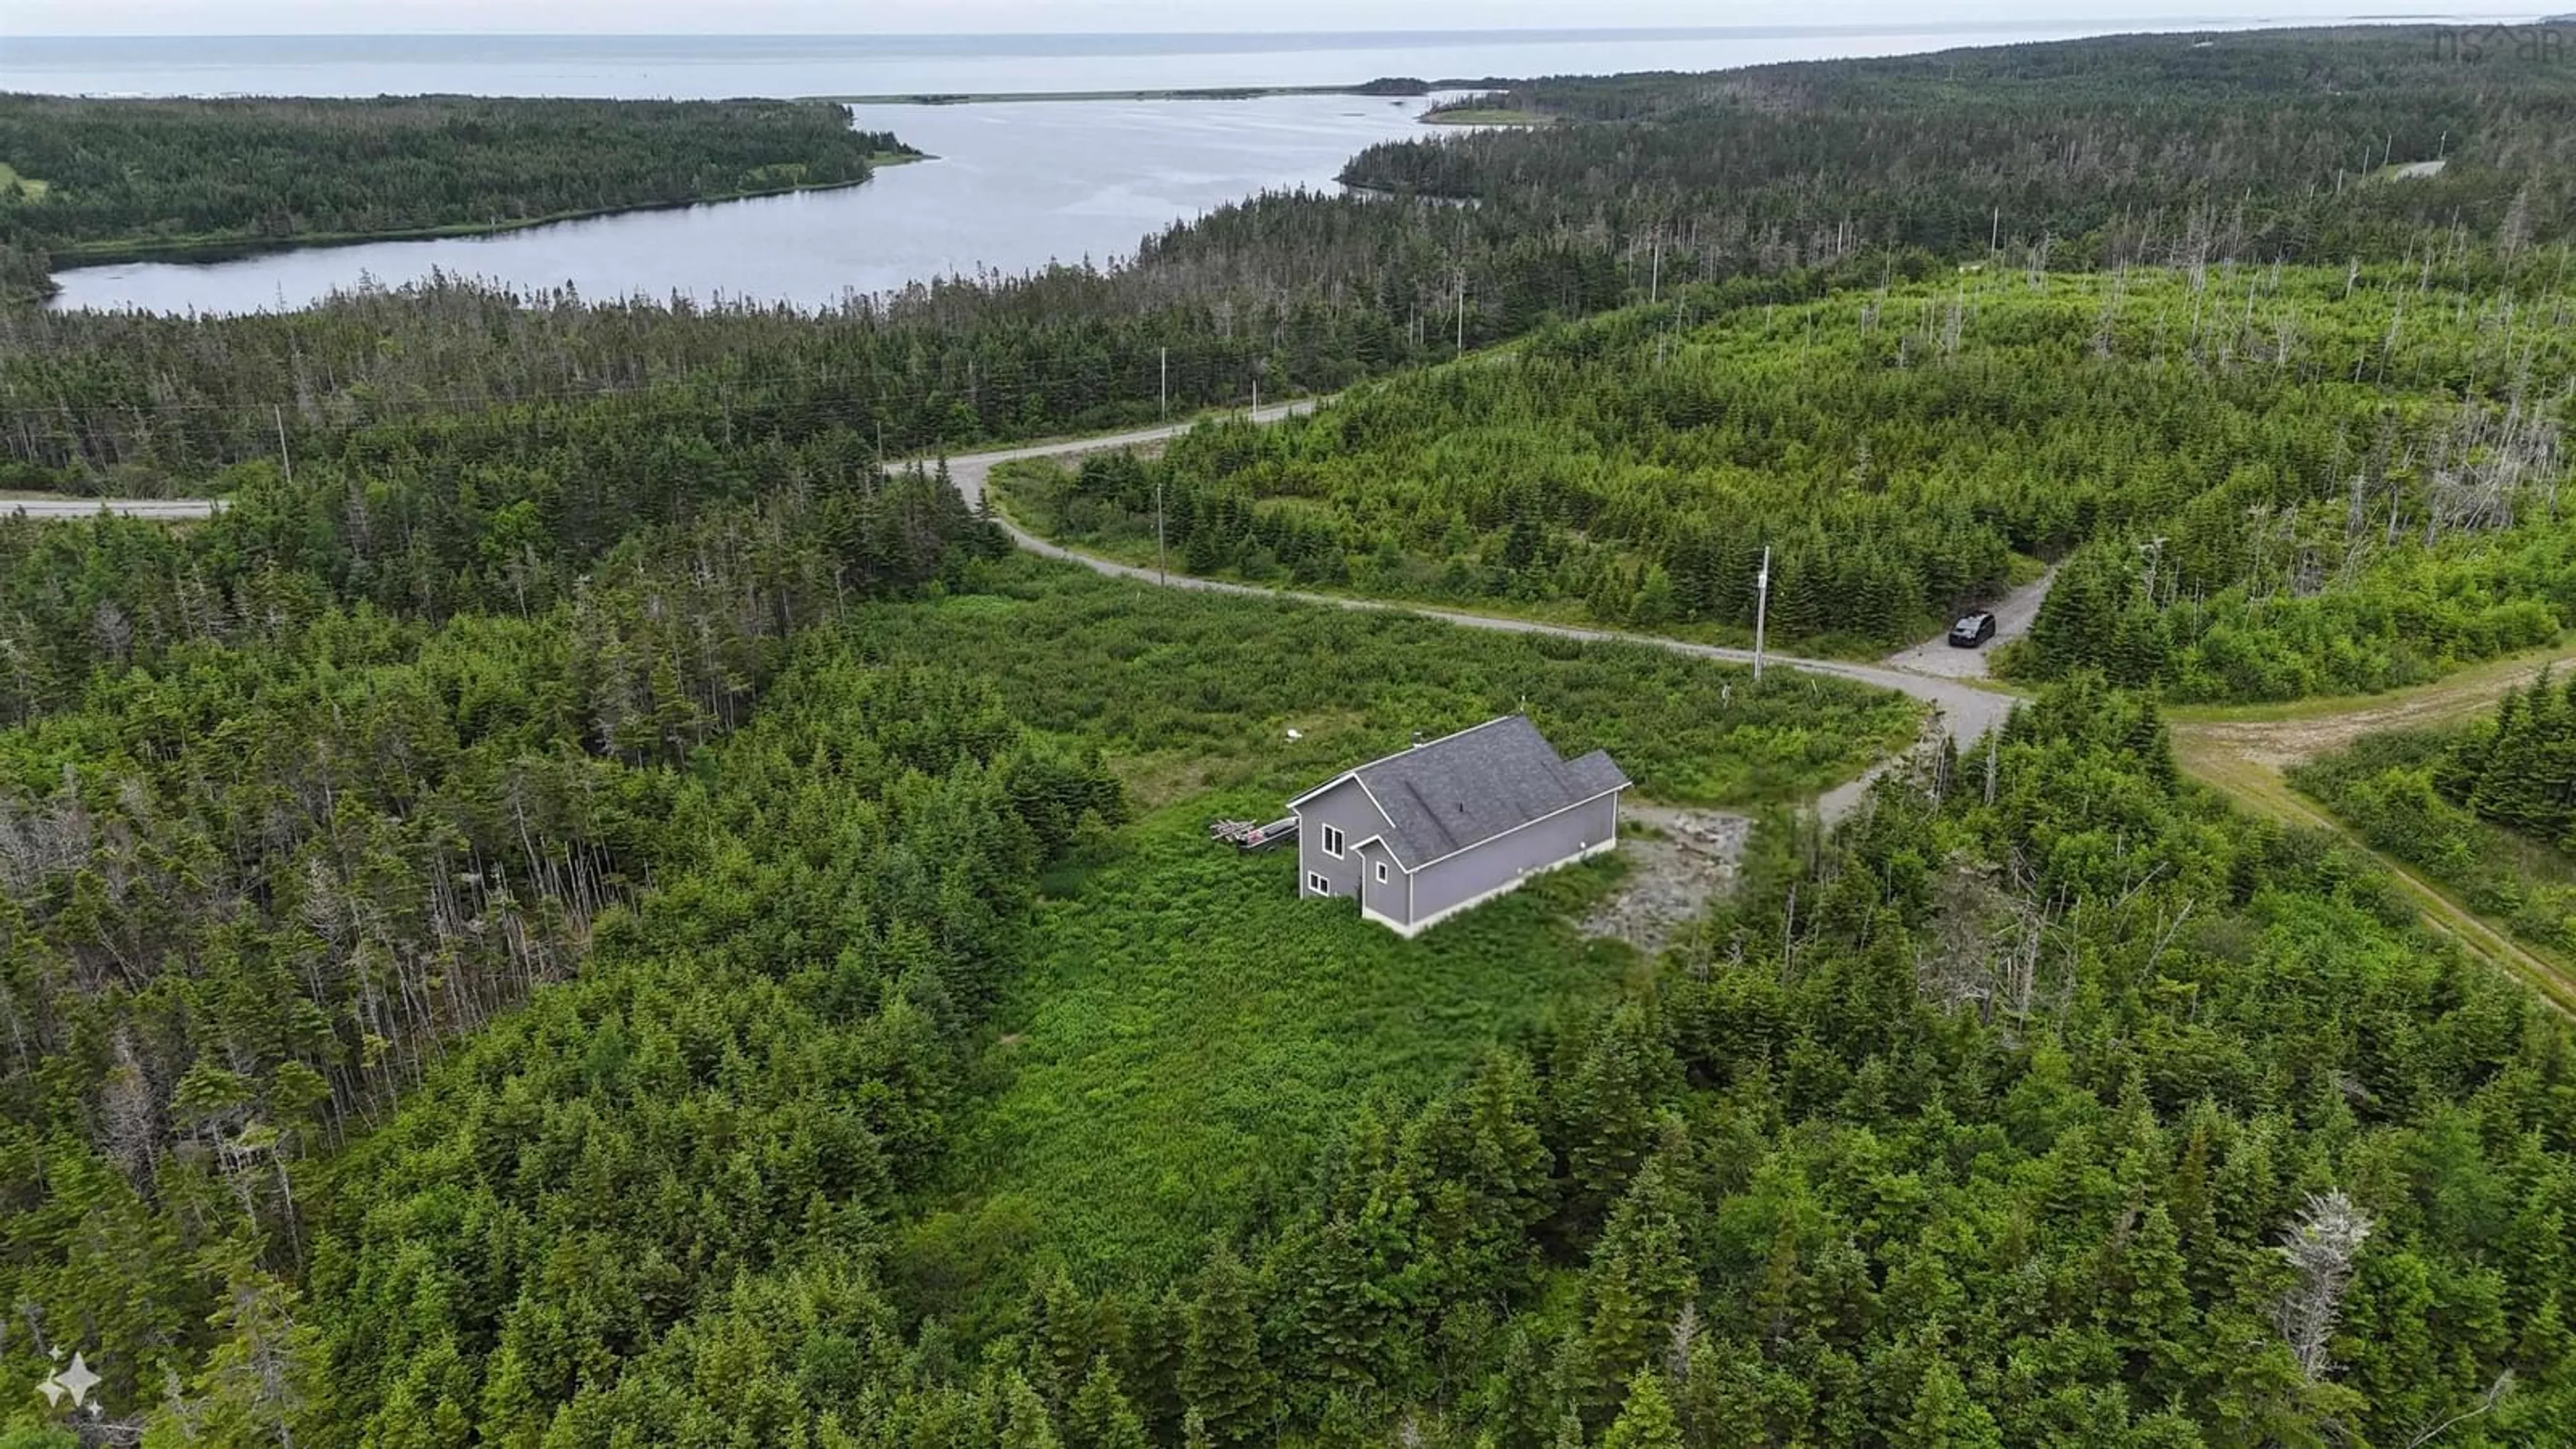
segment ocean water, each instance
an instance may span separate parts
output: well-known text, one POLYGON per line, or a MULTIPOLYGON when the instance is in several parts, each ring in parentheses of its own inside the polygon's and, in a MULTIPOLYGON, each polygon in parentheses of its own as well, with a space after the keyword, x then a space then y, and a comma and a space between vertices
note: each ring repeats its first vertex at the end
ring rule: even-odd
MULTIPOLYGON (((883 171, 859 188, 562 223, 498 236, 298 249, 220 262, 115 264, 60 271, 57 306, 225 313, 298 307, 363 282, 395 285, 443 270, 532 290, 569 286, 589 296, 728 298, 816 307, 941 276, 1126 257, 1149 232, 1263 190, 1331 186, 1346 157, 1377 140, 1420 135, 1423 101, 1331 95, 1242 99, 854 106, 861 127, 889 130, 939 159, 883 171)), ((999 93, 1348 84, 1390 74, 1429 79, 1707 69, 1787 59, 1899 53, 2144 28, 2100 20, 1899 27, 1743 27, 1693 30, 1114 36, 0 38, 0 89, 103 95, 444 93, 650 97, 999 93)))
MULTIPOLYGON (((1746 26, 1679 29, 1119 35, 0 37, 0 90, 106 95, 358 95, 432 93, 698 98, 741 96, 892 95, 1349 84, 1381 76, 1481 78, 1666 69, 1703 70, 1778 60, 1895 53, 2136 29, 2191 29, 2193 21, 2092 19, 1863 26, 1746 26)), ((2238 17, 2205 24, 2233 29, 2264 22, 2238 17)))

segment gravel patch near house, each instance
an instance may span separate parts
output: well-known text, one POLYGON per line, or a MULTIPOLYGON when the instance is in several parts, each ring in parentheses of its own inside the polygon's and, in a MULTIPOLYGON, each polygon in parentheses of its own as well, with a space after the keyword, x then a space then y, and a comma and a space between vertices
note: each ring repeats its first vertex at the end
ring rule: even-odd
POLYGON ((1734 886, 1752 823, 1749 817, 1717 811, 1684 809, 1631 803, 1622 807, 1619 853, 1627 872, 1615 891, 1588 914, 1578 928, 1588 936, 1625 940, 1650 955, 1661 950, 1715 898, 1734 886))

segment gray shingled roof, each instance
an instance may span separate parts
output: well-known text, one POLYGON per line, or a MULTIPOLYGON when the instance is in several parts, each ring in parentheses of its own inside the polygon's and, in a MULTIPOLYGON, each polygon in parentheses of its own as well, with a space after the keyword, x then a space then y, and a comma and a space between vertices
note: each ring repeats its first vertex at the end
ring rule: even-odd
POLYGON ((1564 760, 1526 717, 1512 714, 1351 770, 1389 818, 1393 830, 1386 844, 1408 871, 1629 783, 1607 753, 1596 751, 1571 761, 1564 760))

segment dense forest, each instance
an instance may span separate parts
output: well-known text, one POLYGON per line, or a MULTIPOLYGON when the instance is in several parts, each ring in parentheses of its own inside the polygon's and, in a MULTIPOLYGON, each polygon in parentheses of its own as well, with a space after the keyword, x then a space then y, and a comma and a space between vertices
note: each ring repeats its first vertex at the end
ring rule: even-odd
POLYGON ((808 329, 792 314, 609 299, 489 298, 450 284, 355 298, 288 317, 171 319, 0 314, 0 448, 10 460, 92 485, 123 462, 190 479, 276 450, 281 419, 294 445, 402 409, 711 380, 745 401, 847 408, 885 426, 889 447, 911 450, 1156 416, 1168 347, 1175 407, 1335 389, 1353 380, 1633 302, 1657 300, 1679 282, 1804 273, 1864 286, 1937 260, 2051 265, 2443 259, 2466 276, 2521 264, 2569 239, 2576 69, 2498 52, 2472 62, 2445 48, 2448 30, 2394 28, 2226 36, 2206 50, 2178 37, 2131 37, 1679 76, 1546 83, 1532 103, 1581 113, 1569 96, 1599 96, 1605 118, 1538 131, 1472 132, 1373 149, 1353 162, 1354 183, 1474 203, 1360 192, 1261 195, 1146 238, 1130 262, 1022 277, 966 276, 847 304, 808 329), (2445 161, 2433 176, 2388 175, 2399 162, 2445 161))
POLYGON ((1062 267, 1030 278, 938 284, 812 316, 782 307, 523 295, 453 278, 338 297, 312 310, 221 319, 0 310, 0 468, 13 485, 129 494, 226 486, 222 471, 239 463, 292 464, 350 447, 353 437, 386 427, 485 428, 510 437, 534 419, 600 403, 707 408, 734 419, 739 435, 845 426, 893 458, 955 448, 977 440, 1061 433, 1157 419, 1166 386, 1177 414, 1266 395, 1325 390, 1428 355, 1369 306, 1265 288, 1143 291, 1131 280, 1062 267))
MULTIPOLYGON (((1149 239, 1132 265, 934 283, 823 313, 509 294, 445 278, 285 315, 195 319, 0 310, 0 421, 12 487, 230 494, 202 524, 0 522, 0 1374, 33 1384, 78 1350, 103 1377, 92 1419, 24 1395, 0 1412, 0 1444, 855 1445, 881 1449, 2143 1445, 2557 1445, 2576 1422, 2576 1063, 2563 1017, 2424 927, 2368 861, 2323 836, 2235 816, 2176 769, 2161 700, 2379 687, 2557 634, 2575 608, 2557 515, 2569 358, 2569 71, 2443 55, 2427 30, 2103 42, 1533 87, 1512 99, 1577 123, 1373 151, 1354 174, 1415 196, 1265 196, 1149 239), (1292 857, 1219 851, 1204 834, 1405 739, 1517 708, 1568 749, 1608 748, 1655 802, 1765 810, 1732 891, 1652 953, 1591 927, 1633 864, 1597 859, 1407 942, 1296 893, 1292 857), (1375 612, 1150 588, 1013 555, 938 467, 885 460, 1159 415, 1167 349, 1173 411, 1365 384, 1303 424, 1201 427, 1168 451, 1019 480, 1018 505, 1115 552, 1149 549, 1157 486, 1176 563, 1212 571, 1731 636, 1767 540, 1783 636, 1870 649, 2061 559, 2042 627, 2007 663, 2032 697, 1973 753, 1915 745, 1830 838, 1786 808, 1915 737, 1913 707, 1847 683, 1375 612)), ((2544 680, 2484 724, 2341 771, 2414 771, 2446 817, 2545 856, 2576 831, 2576 694, 2544 680)), ((11 214, 49 208, 80 173, 11 147, 11 214)))
POLYGON ((1342 179, 1360 187, 1505 205, 1527 225, 1608 225, 1613 236, 1663 248, 1669 265, 1726 272, 1821 264, 1861 250, 1921 249, 1942 257, 2042 251, 2064 266, 2167 262, 2180 254, 2336 262, 2401 254, 2430 232, 2507 233, 2518 243, 2566 239, 2576 219, 2576 73, 2565 61, 2576 40, 2576 27, 2469 37, 2449 26, 2137 36, 1752 67, 1711 74, 1550 79, 1506 90, 1490 104, 1580 122, 1536 130, 1472 130, 1436 141, 1380 144, 1353 158, 1342 179), (2415 187, 2386 187, 2396 168, 2437 162, 2415 187))
POLYGON ((844 107, 777 101, 676 102, 448 97, 150 100, 0 95, 0 258, 0 288, 49 252, 56 263, 175 253, 201 254, 312 241, 483 229, 557 216, 863 181, 873 158, 911 153, 891 135, 855 131, 844 107))
MULTIPOLYGON (((1282 754, 1275 722, 1347 711, 1350 679, 1380 681, 1368 720, 1462 719, 1520 692, 1571 742, 1611 741, 1672 799, 1710 789, 1674 772, 1816 717, 1811 685, 1708 701, 1711 671, 1390 619, 1071 580, 1047 564, 969 565, 947 601, 856 604, 770 674, 756 718, 694 759, 567 738, 541 783, 500 707, 513 620, 346 682, 308 799, 351 795, 310 843, 271 924, 243 918, 146 992, 114 960, 137 936, 146 833, 196 846, 221 879, 220 821, 158 823, 148 741, 46 808, 97 842, 19 958, 84 1005, 40 1039, 75 1044, 97 1083, 14 1132, 41 1196, 11 1204, 12 1294, 48 1336, 115 1342, 108 1395, 173 1443, 320 1442, 1034 1443, 1831 1444, 2398 1442, 2461 1415, 2460 1443, 2549 1443, 2567 1412, 2566 1255, 2566 1029, 2522 989, 2423 936, 2360 867, 2313 840, 2246 825, 2175 779, 2152 705, 2086 677, 2047 693, 1979 760, 1925 755, 1835 848, 1765 852, 1752 880, 1654 970, 1596 973, 1579 1006, 1488 1039, 1447 1089, 1383 1096, 1343 1033, 1313 1045, 1347 1105, 1293 1171, 1178 1237, 1086 1244, 1081 1202, 1045 1203, 1035 1233, 930 1231, 923 1206, 980 1180, 949 1144, 1056 1025, 1013 987, 1041 892, 1110 921, 1146 909, 1207 854, 1137 856, 1136 790, 1194 823, 1203 787, 1271 796, 1369 742, 1350 725, 1282 754), (615 902, 549 901, 509 817, 538 793, 583 800, 599 839, 570 852, 615 902), (509 1001, 560 975, 551 933, 582 929, 582 970, 422 1056, 413 1005, 509 1001), (403 820, 485 815, 495 840, 455 840, 446 884, 403 820), (466 754, 420 738, 440 699, 482 699, 466 754), (1258 680, 1235 667, 1244 638, 1307 639, 1258 680), (447 760, 446 804, 380 799, 447 760), (354 992, 281 1015, 314 971, 354 992), (1066 659, 1040 620, 1078 621, 1092 652, 1066 659)), ((1240 958, 1095 935, 1119 1003, 1168 970, 1186 995, 1226 991, 1240 958)), ((1404 970, 1545 935, 1543 914, 1403 947, 1404 970)), ((1165 1171, 1166 1135, 1108 1140, 1108 1179, 1165 1171)), ((1286 858, 1252 857, 1224 889, 1293 903, 1286 858)), ((1241 1140, 1267 1144, 1309 1108, 1274 1090, 1241 1140)), ((137 675, 81 717, 159 718, 137 675)), ((1329 950, 1364 925, 1306 919, 1292 941, 1329 950)))
POLYGON ((2090 666, 2188 698, 2269 698, 2382 688, 2555 636, 2576 610, 2559 510, 2562 409, 2576 378, 2568 296, 2552 270, 2516 274, 2525 291, 2418 267, 2126 269, 2104 274, 1983 272, 1821 295, 1806 277, 1682 290, 1677 299, 1538 334, 1506 352, 1378 385, 1279 426, 1204 425, 1154 459, 1095 455, 1074 471, 1022 476, 1010 494, 1032 521, 1072 539, 1150 557, 1159 503, 1170 558, 1190 570, 1443 601, 1484 601, 1647 628, 1750 636, 1764 550, 1773 558, 1768 622, 1775 638, 1881 651, 1998 592, 2029 561, 2073 552, 2020 665, 2037 678, 2090 666))

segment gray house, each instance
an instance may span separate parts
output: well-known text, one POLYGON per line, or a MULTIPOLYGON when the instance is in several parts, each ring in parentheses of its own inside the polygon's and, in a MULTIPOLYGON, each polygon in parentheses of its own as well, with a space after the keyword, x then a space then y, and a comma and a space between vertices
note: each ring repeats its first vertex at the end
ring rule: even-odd
POLYGON ((1512 714, 1362 765, 1288 802, 1298 824, 1301 896, 1356 897, 1362 915, 1409 937, 1449 916, 1513 889, 1527 877, 1615 848, 1619 794, 1631 783, 1603 751, 1564 760, 1528 719, 1512 714))

